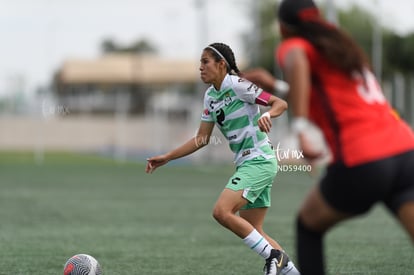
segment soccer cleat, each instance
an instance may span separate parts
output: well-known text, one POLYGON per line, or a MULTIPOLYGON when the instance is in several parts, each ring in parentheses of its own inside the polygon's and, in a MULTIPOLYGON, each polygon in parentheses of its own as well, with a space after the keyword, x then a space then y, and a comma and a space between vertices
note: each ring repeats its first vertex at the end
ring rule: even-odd
POLYGON ((288 256, 283 251, 272 249, 269 257, 266 261, 264 268, 264 275, 279 275, 284 267, 286 266, 289 260, 288 256))
POLYGON ((295 266, 292 261, 289 260, 289 261, 283 269, 282 269, 280 274, 283 275, 300 275, 300 273, 295 266))

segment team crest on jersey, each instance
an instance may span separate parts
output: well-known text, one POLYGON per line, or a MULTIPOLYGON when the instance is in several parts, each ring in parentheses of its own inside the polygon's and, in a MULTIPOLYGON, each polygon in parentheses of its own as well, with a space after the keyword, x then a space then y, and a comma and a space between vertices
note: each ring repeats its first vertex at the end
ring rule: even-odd
POLYGON ((232 97, 231 99, 230 93, 227 93, 225 98, 224 101, 225 106, 228 106, 232 101, 232 97))

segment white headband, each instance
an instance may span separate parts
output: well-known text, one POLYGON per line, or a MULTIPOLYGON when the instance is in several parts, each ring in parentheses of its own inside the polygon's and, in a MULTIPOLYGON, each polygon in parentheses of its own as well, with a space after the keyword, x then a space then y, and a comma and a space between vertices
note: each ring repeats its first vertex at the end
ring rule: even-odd
POLYGON ((231 69, 230 65, 229 64, 223 55, 215 48, 211 46, 206 47, 210 49, 211 49, 224 60, 228 68, 231 69))

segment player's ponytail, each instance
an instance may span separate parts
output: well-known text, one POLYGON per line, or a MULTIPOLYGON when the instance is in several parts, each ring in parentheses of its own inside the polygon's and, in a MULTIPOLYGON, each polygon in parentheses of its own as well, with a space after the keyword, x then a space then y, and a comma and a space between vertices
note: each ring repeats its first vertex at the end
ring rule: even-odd
POLYGON ((216 61, 218 61, 222 59, 224 60, 227 66, 227 71, 229 74, 233 74, 240 75, 241 73, 236 63, 235 57, 233 52, 231 48, 227 45, 223 43, 212 43, 204 50, 209 50, 212 52, 215 57, 216 61))

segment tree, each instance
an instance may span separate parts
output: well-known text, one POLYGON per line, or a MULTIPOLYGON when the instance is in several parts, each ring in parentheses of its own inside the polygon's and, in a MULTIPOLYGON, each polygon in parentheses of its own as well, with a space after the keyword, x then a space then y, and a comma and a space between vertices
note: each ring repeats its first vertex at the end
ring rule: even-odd
POLYGON ((275 10, 277 3, 272 0, 266 0, 260 1, 252 0, 252 5, 256 6, 252 9, 252 13, 251 17, 255 19, 255 29, 253 30, 254 34, 244 34, 244 41, 247 54, 250 59, 248 62, 248 67, 260 66, 272 72, 276 69, 274 56, 275 46, 280 42, 280 37, 276 28, 277 21, 275 19, 275 10))
MULTIPOLYGON (((257 5, 252 10, 256 10, 257 14, 252 14, 252 18, 256 19, 254 34, 244 35, 244 39, 247 55, 250 59, 248 63, 249 67, 259 66, 263 67, 272 72, 278 73, 278 69, 275 63, 274 51, 276 46, 280 42, 280 38, 277 28, 277 20, 275 20, 275 2, 271 0, 256 1, 252 0, 252 5, 257 5), (252 51, 257 51, 253 55, 252 51)), ((405 73, 414 72, 414 33, 406 36, 400 36, 386 28, 379 26, 382 34, 382 47, 383 51, 381 63, 384 77, 389 77, 396 71, 401 71, 405 73)), ((347 9, 338 11, 338 20, 341 28, 357 41, 357 42, 366 53, 369 59, 372 59, 374 29, 377 23, 375 16, 366 10, 356 5, 354 5, 347 9)), ((277 0, 276 5, 281 2, 277 0)))
POLYGON ((391 71, 399 71, 403 73, 414 73, 414 32, 406 36, 401 36, 397 34, 393 33, 389 33, 385 38, 384 43, 384 56, 387 56, 388 65, 391 71))
POLYGON ((347 10, 340 10, 338 14, 339 23, 341 28, 346 31, 349 35, 355 39, 359 46, 366 52, 369 58, 373 47, 372 41, 374 24, 376 24, 376 21, 372 14, 361 8, 358 6, 354 5, 347 10))

